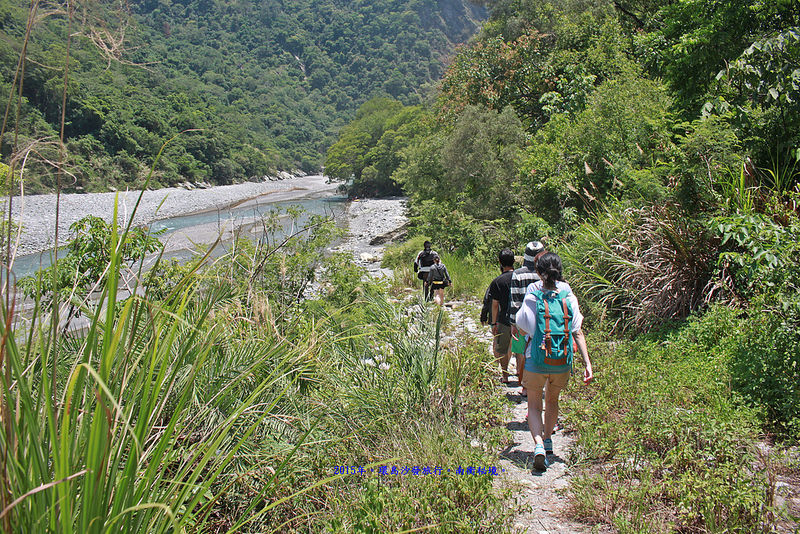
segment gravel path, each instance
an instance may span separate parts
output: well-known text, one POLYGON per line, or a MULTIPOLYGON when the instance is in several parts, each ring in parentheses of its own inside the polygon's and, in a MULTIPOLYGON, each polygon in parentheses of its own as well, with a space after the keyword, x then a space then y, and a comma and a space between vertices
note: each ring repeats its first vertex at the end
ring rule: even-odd
MULTIPOLYGON (((521 396, 519 384, 511 379, 508 385, 501 387, 502 392, 512 404, 511 418, 507 425, 512 434, 513 444, 502 451, 500 463, 505 469, 510 479, 519 485, 520 489, 517 494, 517 502, 520 513, 515 519, 515 527, 522 532, 540 534, 559 534, 591 532, 591 528, 572 521, 565 517, 566 491, 569 485, 570 469, 568 464, 569 454, 574 444, 575 437, 561 428, 553 435, 554 454, 547 459, 550 463, 546 471, 542 473, 532 470, 535 444, 528 427, 527 416, 527 399, 521 396)), ((510 372, 515 373, 515 365, 512 358, 510 372)), ((571 387, 575 387, 574 378, 571 387)))
MULTIPOLYGON (((323 176, 314 175, 264 182, 239 184, 192 190, 173 188, 145 191, 133 221, 135 225, 143 225, 157 220, 235 205, 248 200, 267 195, 270 201, 292 200, 311 194, 330 194, 336 190, 337 184, 329 184, 323 176)), ((53 247, 56 204, 56 194, 13 197, 12 208, 12 217, 23 229, 17 254, 22 255, 43 251, 53 247)), ((111 220, 117 193, 104 193, 72 194, 61 195, 59 211, 59 241, 62 245, 69 239, 69 226, 86 215, 102 217, 107 221, 111 220)), ((126 222, 139 196, 140 191, 119 191, 119 223, 126 222)), ((0 201, 0 213, 7 213, 8 198, 4 196, 0 201)))
MULTIPOLYGON (((551 466, 543 473, 533 471, 533 460, 534 442, 527 424, 527 399, 521 396, 519 384, 512 380, 506 386, 498 384, 498 394, 505 396, 510 405, 510 415, 506 425, 512 436, 512 444, 500 452, 499 466, 503 468, 505 476, 497 479, 497 484, 509 484, 516 490, 516 508, 518 512, 514 520, 514 532, 533 534, 562 534, 592 532, 591 527, 570 520, 565 516, 566 498, 565 491, 568 486, 571 473, 568 461, 575 439, 572 434, 560 428, 553 437, 555 455, 549 458, 551 466)), ((446 304, 445 308, 450 317, 450 324, 455 325, 455 331, 443 337, 442 344, 455 343, 464 336, 472 336, 484 342, 488 351, 492 351, 492 338, 490 330, 477 324, 466 309, 468 305, 479 308, 481 303, 453 301, 446 304)), ((509 367, 512 379, 516 376, 516 359, 512 358, 509 367)), ((573 381, 568 387, 575 387, 577 382, 573 381)))

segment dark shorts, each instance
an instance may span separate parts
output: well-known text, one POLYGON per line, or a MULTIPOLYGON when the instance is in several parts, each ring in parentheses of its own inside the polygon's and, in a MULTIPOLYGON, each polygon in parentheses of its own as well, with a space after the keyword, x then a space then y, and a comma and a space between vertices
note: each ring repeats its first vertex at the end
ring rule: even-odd
POLYGON ((494 338, 494 351, 500 354, 505 354, 508 352, 511 341, 511 326, 501 323, 497 323, 498 330, 494 338))

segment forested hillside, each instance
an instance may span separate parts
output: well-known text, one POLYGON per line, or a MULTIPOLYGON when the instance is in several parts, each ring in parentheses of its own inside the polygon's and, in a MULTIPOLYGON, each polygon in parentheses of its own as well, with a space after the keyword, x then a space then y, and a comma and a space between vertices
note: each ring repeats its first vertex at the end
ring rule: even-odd
MULTIPOLYGON (((351 119, 358 105, 375 95, 391 96, 408 105, 421 102, 431 82, 438 79, 456 43, 465 42, 476 30, 485 10, 462 0, 439 2, 422 0, 358 2, 322 1, 164 1, 133 1, 123 11, 101 4, 80 4, 74 11, 71 24, 72 40, 67 39, 70 16, 59 2, 35 2, 37 19, 27 43, 27 62, 24 66, 23 104, 18 125, 12 112, 7 132, 18 126, 22 139, 15 144, 6 135, 2 149, 6 159, 35 139, 41 156, 28 161, 57 160, 44 140, 52 140, 59 132, 65 60, 69 48, 70 72, 65 114, 68 168, 63 185, 68 189, 100 190, 139 183, 163 143, 183 130, 196 130, 177 137, 167 146, 153 185, 167 185, 186 180, 227 183, 287 170, 319 171, 322 155, 343 123, 351 119)), ((6 103, 25 35, 28 3, 5 0, 0 7, 0 95, 6 103)), ((43 171, 27 184, 29 191, 53 188, 55 179, 43 171)))
POLYGON ((356 194, 403 191, 411 198, 411 234, 478 266, 497 265, 497 253, 506 245, 520 254, 528 240, 540 239, 564 258, 564 275, 582 304, 598 381, 586 391, 572 391, 567 416, 581 437, 575 454, 582 473, 572 488, 572 516, 624 532, 715 531, 795 531, 800 504, 796 489, 780 495, 774 488, 780 476, 798 479, 797 444, 800 437, 800 246, 800 3, 793 1, 724 0, 626 1, 486 0, 492 15, 477 38, 461 50, 444 76, 435 105, 410 106, 382 99, 366 103, 327 153, 326 174, 345 183, 356 194))
MULTIPOLYGON (((20 115, 12 104, 3 141, 5 183, 51 184, 61 145, 53 142, 65 86, 63 64, 68 51, 65 182, 101 188, 136 181, 165 138, 191 128, 168 146, 157 180, 236 178, 284 166, 314 168, 316 154, 339 125, 344 124, 326 156, 325 172, 358 196, 403 191, 408 197, 408 224, 375 198, 349 204, 350 239, 336 219, 277 209, 251 222, 265 234, 252 241, 249 220, 225 254, 204 249, 185 263, 163 259, 147 272, 138 259, 161 246, 147 231, 89 217, 79 221, 54 265, 17 284, 10 267, 17 227, 11 217, 0 223, 5 262, 0 317, 0 531, 86 533, 263 532, 427 532, 488 534, 527 531, 687 533, 798 532, 800 499, 800 3, 794 0, 484 0, 491 15, 476 38, 459 49, 430 100, 423 85, 438 75, 442 54, 473 27, 462 3, 390 2, 174 3, 132 4, 135 24, 91 1, 67 18, 59 4, 38 4, 25 67, 20 115), (563 259, 563 277, 574 293, 573 330, 586 336, 594 379, 580 383, 582 357, 559 400, 558 430, 543 469, 532 441, 525 447, 516 433, 538 433, 539 392, 532 389, 530 412, 517 385, 498 387, 502 374, 487 331, 477 326, 481 297, 497 272, 498 254, 507 245, 519 255, 534 238, 563 259), (443 306, 425 301, 412 263, 425 240, 431 240, 452 279, 443 306), (347 243, 382 243, 401 230, 409 234, 382 255, 391 279, 371 279, 361 265, 376 258, 347 243), (377 218, 403 225, 389 234, 369 231, 377 218), (88 319, 85 330, 64 327, 77 313, 88 319), (281 220, 294 229, 290 237, 275 233, 281 220)), ((4 3, 0 13, 6 97, 24 36, 22 8, 4 3)))

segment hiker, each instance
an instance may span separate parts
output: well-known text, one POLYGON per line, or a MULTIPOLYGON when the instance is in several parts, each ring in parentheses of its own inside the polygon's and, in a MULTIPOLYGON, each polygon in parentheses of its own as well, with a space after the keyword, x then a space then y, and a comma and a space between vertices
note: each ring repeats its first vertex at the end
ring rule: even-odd
POLYGON ((445 265, 441 263, 438 253, 433 252, 433 264, 430 268, 427 278, 427 284, 430 286, 434 296, 433 298, 434 302, 440 306, 444 305, 444 288, 451 286, 452 284, 449 274, 445 265))
POLYGON ((433 263, 433 255, 437 253, 431 249, 431 242, 426 240, 423 245, 423 250, 418 253, 414 261, 413 267, 418 279, 422 281, 423 285, 423 293, 426 302, 432 300, 433 294, 431 287, 427 281, 428 274, 433 263))
POLYGON ((545 253, 545 246, 539 241, 532 241, 526 245, 523 258, 523 266, 513 271, 510 286, 510 299, 508 310, 512 341, 510 350, 516 361, 519 384, 522 386, 521 395, 528 396, 523 380, 525 356, 524 351, 526 342, 524 336, 519 333, 515 324, 515 317, 521 306, 526 292, 529 285, 540 279, 535 269, 537 258, 545 253))
POLYGON ((546 253, 538 259, 536 270, 542 280, 530 285, 515 319, 518 330, 530 334, 530 340, 527 344, 524 379, 529 395, 528 424, 535 443, 534 458, 534 468, 543 472, 547 467, 547 456, 553 454, 552 433, 558 417, 558 401, 560 392, 566 384, 572 371, 573 339, 576 343, 584 363, 583 383, 588 384, 593 378, 592 367, 583 333, 581 328, 583 319, 576 296, 562 278, 562 263, 560 257, 553 253, 546 253), (543 420, 542 393, 545 389, 545 407, 543 420))
POLYGON ((506 247, 499 253, 498 258, 500 264, 501 274, 492 281, 489 287, 489 293, 492 300, 491 311, 491 322, 493 339, 493 350, 496 361, 500 364, 502 375, 502 383, 508 383, 508 366, 510 358, 511 328, 508 312, 510 298, 511 280, 514 269, 514 252, 506 247))

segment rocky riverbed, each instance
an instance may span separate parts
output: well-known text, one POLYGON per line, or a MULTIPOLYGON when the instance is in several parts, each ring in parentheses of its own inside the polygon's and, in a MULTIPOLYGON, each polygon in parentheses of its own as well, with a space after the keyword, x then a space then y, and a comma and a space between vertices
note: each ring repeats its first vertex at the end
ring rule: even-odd
POLYGON ((364 267, 371 276, 387 276, 391 274, 390 270, 382 268, 380 262, 383 256, 383 250, 385 245, 402 238, 404 234, 404 228, 407 223, 406 208, 406 200, 403 196, 383 199, 367 199, 354 201, 350 203, 345 214, 348 231, 348 236, 335 250, 352 252, 356 263, 364 267))
MULTIPOLYGON (((279 201, 306 198, 310 195, 331 195, 337 190, 338 184, 328 182, 324 176, 313 175, 273 181, 254 182, 192 190, 176 188, 170 188, 144 192, 133 219, 133 225, 143 225, 157 220, 233 206, 261 197, 269 201, 279 201)), ((23 226, 16 255, 31 254, 49 249, 54 246, 56 202, 56 194, 16 197, 12 199, 12 219, 23 226)), ((118 217, 121 224, 128 220, 140 195, 140 191, 122 191, 107 193, 69 194, 61 195, 59 205, 59 244, 63 245, 69 238, 69 226, 87 215, 94 215, 110 221, 113 215, 115 201, 118 202, 118 217)), ((0 198, 0 212, 8 213, 8 197, 0 198)))

